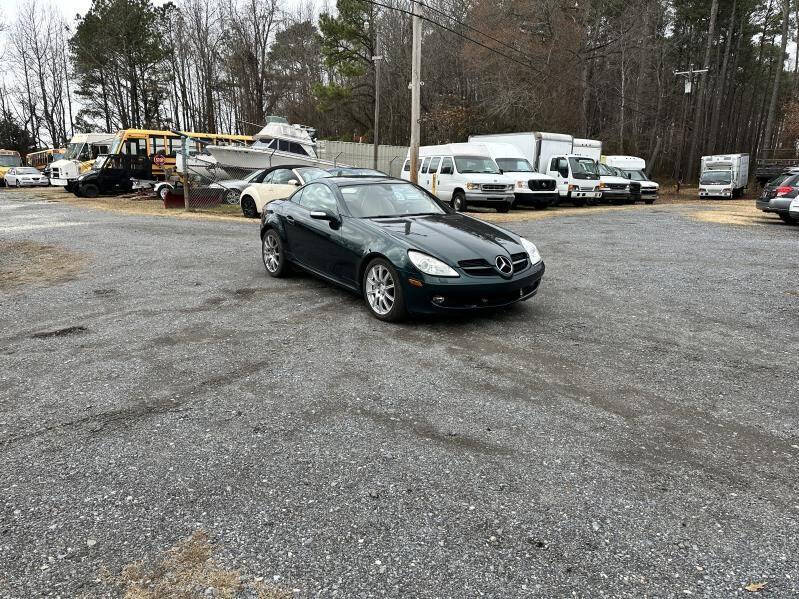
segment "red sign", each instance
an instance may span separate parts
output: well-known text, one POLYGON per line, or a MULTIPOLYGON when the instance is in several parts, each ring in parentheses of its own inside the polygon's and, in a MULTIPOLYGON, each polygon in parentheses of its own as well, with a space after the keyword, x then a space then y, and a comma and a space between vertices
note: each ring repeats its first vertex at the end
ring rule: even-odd
POLYGON ((154 164, 158 166, 162 166, 164 164, 165 160, 165 156, 161 154, 156 154, 153 159, 154 164))

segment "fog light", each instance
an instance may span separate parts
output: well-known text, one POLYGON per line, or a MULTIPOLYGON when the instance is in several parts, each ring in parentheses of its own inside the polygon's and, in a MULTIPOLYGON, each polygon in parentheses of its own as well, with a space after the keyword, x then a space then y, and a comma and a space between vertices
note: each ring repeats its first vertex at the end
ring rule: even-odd
POLYGON ((409 278, 408 281, 409 284, 416 287, 421 287, 423 286, 423 282, 417 279, 413 278, 409 278))
POLYGON ((432 302, 436 304, 442 304, 446 301, 444 296, 437 296, 439 295, 432 297, 432 302))

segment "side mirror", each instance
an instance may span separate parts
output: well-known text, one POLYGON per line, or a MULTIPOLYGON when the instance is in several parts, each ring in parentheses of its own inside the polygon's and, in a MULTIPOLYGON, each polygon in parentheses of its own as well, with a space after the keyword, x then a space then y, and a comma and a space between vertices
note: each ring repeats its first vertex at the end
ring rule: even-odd
POLYGON ((327 211, 318 210, 320 211, 311 211, 310 214, 311 219, 328 221, 332 223, 339 223, 339 218, 331 213, 327 211))
POLYGON ((499 174, 504 174, 504 170, 501 168, 499 168, 499 174))
POLYGON ((287 184, 290 185, 299 186, 300 184, 298 180, 294 179, 290 179, 287 184))

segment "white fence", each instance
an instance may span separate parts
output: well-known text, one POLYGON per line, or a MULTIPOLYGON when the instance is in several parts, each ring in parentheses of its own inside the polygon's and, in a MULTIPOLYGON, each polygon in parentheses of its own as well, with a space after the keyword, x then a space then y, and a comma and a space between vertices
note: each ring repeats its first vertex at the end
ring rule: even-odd
MULTIPOLYGON (((373 144, 324 140, 317 140, 317 152, 320 159, 334 161, 338 164, 344 164, 367 168, 374 168, 373 153, 373 144)), ((409 147, 386 145, 378 145, 378 170, 398 178, 409 147)))

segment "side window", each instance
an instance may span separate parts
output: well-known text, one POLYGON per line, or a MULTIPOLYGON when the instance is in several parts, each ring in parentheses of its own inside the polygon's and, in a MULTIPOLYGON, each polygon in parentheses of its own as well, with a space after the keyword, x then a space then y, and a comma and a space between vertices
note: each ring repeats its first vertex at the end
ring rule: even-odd
POLYGON ((270 182, 274 184, 287 184, 292 179, 296 179, 296 177, 291 170, 287 169, 279 169, 272 172, 272 177, 270 182))
POLYGON ((432 158, 428 168, 428 173, 431 174, 436 173, 438 169, 441 158, 439 157, 435 157, 433 158, 432 158))
POLYGON ((258 178, 261 180, 258 182, 263 183, 272 183, 272 179, 274 172, 274 171, 266 173, 258 178))
POLYGON ((410 161, 408 160, 406 160, 403 166, 403 169, 401 169, 405 172, 409 172, 410 170, 410 161))
POLYGON ((168 137, 168 156, 175 157, 181 150, 182 146, 182 142, 181 138, 175 137, 168 137))
POLYGON ((262 172, 255 177, 254 177, 252 182, 255 183, 260 183, 264 182, 267 177, 267 173, 266 171, 262 171, 262 172))
POLYGON ((150 154, 164 154, 166 149, 164 137, 158 136, 150 136, 150 154))
POLYGON ((297 143, 293 142, 289 142, 289 150, 290 152, 303 155, 307 155, 307 153, 301 145, 297 143))
POLYGON ((306 189, 307 188, 301 188, 290 197, 290 201, 301 205, 303 195, 306 189))
POLYGON ((80 161, 85 161, 91 159, 90 149, 89 148, 89 144, 84 144, 82 147, 77 159, 80 161))
POLYGON ((452 158, 448 157, 444 157, 441 163, 440 174, 453 174, 453 162, 452 158))
POLYGON ((560 158, 558 166, 558 170, 564 169, 564 170, 568 171, 568 163, 566 159, 564 158, 560 158))
POLYGON ((552 171, 557 171, 558 169, 558 159, 556 158, 552 158, 549 170, 552 171))
POLYGON ((430 162, 430 158, 428 157, 426 158, 424 158, 424 159, 421 166, 420 173, 425 174, 428 172, 428 166, 430 162))
POLYGON ((310 211, 327 211, 338 215, 338 209, 334 193, 326 185, 319 183, 311 184, 305 187, 301 198, 299 204, 310 211))

